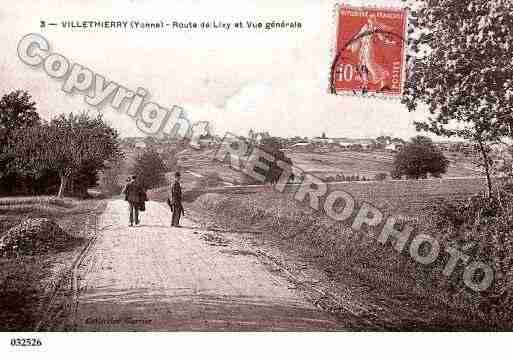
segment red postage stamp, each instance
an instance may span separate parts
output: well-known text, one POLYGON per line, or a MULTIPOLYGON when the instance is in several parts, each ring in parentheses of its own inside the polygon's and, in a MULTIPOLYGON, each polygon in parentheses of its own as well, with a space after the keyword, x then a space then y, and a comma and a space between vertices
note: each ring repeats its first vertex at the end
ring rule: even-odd
POLYGON ((360 94, 380 94, 386 96, 398 97, 402 94, 405 74, 405 57, 406 45, 407 13, 406 9, 363 7, 355 7, 343 5, 338 5, 335 10, 337 31, 334 56, 330 74, 330 92, 337 94, 349 93, 360 94))

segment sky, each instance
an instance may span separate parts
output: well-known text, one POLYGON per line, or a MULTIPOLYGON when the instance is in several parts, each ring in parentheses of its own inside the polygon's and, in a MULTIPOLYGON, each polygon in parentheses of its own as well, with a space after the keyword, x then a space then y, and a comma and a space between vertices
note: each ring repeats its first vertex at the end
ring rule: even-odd
MULTIPOLYGON (((60 53, 72 62, 78 63, 130 89, 143 88, 149 92, 148 99, 170 109, 174 105, 182 107, 191 121, 209 121, 217 134, 228 132, 247 134, 249 130, 266 131, 277 136, 315 137, 324 132, 331 137, 349 137, 358 138, 391 135, 408 138, 416 134, 412 121, 424 119, 427 114, 423 109, 410 113, 399 101, 331 95, 327 92, 332 48, 336 29, 332 16, 334 2, 307 0, 245 0, 229 1, 169 0, 160 2, 148 0, 81 1, 74 0, 38 2, 17 0, 0 9, 0 39, 3 50, 0 54, 0 94, 16 89, 25 89, 32 95, 43 118, 48 119, 60 113, 84 110, 94 113, 97 109, 86 104, 83 93, 66 94, 62 89, 62 81, 51 78, 40 68, 30 68, 17 57, 17 44, 26 33, 39 33, 49 40, 52 52, 60 53), (230 31, 221 29, 208 31, 172 30, 165 31, 83 30, 65 30, 61 28, 39 28, 40 20, 59 22, 65 20, 112 20, 155 21, 209 21, 224 22, 253 20, 268 21, 301 21, 301 30, 257 31, 244 30, 230 31)), ((142 136, 133 119, 105 105, 101 110, 110 124, 124 136, 142 136)), ((401 0, 343 1, 350 5, 401 6, 401 0)))

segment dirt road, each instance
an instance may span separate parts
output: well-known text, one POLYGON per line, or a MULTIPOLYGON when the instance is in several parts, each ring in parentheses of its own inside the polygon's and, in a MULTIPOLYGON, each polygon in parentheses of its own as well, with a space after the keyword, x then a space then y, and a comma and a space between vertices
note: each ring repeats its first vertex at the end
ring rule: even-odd
POLYGON ((182 228, 170 228, 170 213, 163 204, 149 201, 138 227, 128 227, 127 204, 120 200, 112 200, 99 220, 99 237, 91 248, 77 274, 79 287, 75 313, 69 319, 68 330, 104 331, 117 330, 160 330, 164 331, 187 330, 332 330, 337 328, 337 323, 326 313, 312 305, 300 291, 291 287, 287 280, 270 272, 252 252, 230 247, 213 245, 203 239, 206 232, 185 217, 182 228))

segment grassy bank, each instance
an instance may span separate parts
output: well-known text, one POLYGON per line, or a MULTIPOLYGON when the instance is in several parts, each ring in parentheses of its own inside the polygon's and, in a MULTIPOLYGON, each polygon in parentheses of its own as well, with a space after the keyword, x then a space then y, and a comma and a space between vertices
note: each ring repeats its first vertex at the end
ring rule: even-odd
POLYGON ((40 320, 43 313, 45 304, 58 286, 58 282, 63 280, 74 259, 92 234, 95 214, 101 210, 101 202, 95 199, 80 201, 73 199, 58 199, 50 197, 14 197, 0 199, 0 236, 12 227, 30 218, 47 218, 53 220, 70 235, 70 243, 63 250, 44 253, 37 255, 21 255, 14 257, 0 258, 0 331, 32 331, 40 320))
MULTIPOLYGON (((365 288, 364 295, 376 303, 384 303, 380 315, 386 316, 388 311, 395 311, 397 307, 407 307, 412 318, 407 327, 405 323, 397 322, 393 328, 414 329, 417 324, 419 329, 482 329, 489 325, 479 309, 480 297, 464 287, 461 278, 461 271, 456 271, 449 279, 442 275, 442 271, 449 258, 443 256, 431 265, 421 265, 412 260, 406 250, 399 254, 390 244, 382 245, 376 242, 375 236, 363 235, 352 231, 346 223, 337 223, 293 200, 292 195, 269 192, 263 192, 258 194, 206 194, 201 196, 190 206, 217 225, 230 230, 248 230, 262 232, 259 238, 261 245, 276 248, 283 254, 297 258, 321 270, 329 280, 340 284, 341 287, 355 286, 365 288)), ((415 218, 416 225, 423 221, 415 218)))

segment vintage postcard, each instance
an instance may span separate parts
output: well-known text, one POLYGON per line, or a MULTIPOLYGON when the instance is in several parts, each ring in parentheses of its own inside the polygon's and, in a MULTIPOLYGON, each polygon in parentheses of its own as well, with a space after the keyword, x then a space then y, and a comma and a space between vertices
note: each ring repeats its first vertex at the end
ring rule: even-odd
MULTIPOLYGON (((74 352, 101 348, 117 338, 132 356, 136 346, 158 350, 167 339, 171 348, 186 344, 186 351, 205 350, 204 355, 226 354, 266 356, 323 356, 325 345, 314 342, 333 338, 356 348, 350 355, 373 349, 375 357, 388 348, 394 353, 403 343, 386 342, 382 348, 368 332, 512 331, 513 327, 513 116, 513 3, 509 0, 325 0, 244 0, 232 1, 80 0, 36 2, 17 0, 0 9, 0 315, 1 347, 12 353, 23 351, 50 351, 65 340, 74 352), (213 331, 226 345, 206 335, 187 341, 188 334, 213 331), (277 332, 296 333, 286 347, 277 332), (353 332, 365 332, 361 342, 352 339, 353 332)), ((435 339, 424 334, 418 339, 432 344, 435 339)), ((410 342, 417 350, 426 344, 410 342)))

